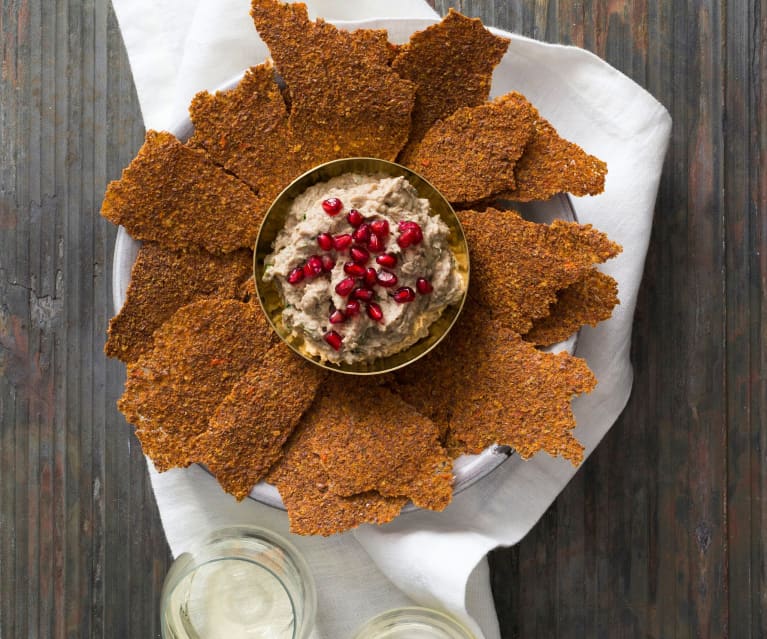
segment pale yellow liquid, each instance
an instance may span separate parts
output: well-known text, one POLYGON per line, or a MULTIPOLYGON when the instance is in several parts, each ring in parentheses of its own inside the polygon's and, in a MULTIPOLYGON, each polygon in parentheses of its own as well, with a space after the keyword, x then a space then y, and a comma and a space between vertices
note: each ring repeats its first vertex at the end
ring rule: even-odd
POLYGON ((293 639, 295 632, 295 618, 293 604, 287 591, 281 582, 271 571, 256 563, 241 559, 224 559, 204 564, 183 578, 171 593, 165 613, 173 632, 172 637, 188 639, 293 639))

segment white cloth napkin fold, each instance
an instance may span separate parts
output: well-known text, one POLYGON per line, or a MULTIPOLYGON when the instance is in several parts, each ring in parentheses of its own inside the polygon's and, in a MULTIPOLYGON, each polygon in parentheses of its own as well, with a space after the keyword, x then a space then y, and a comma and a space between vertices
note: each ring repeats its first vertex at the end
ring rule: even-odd
MULTIPOLYGON (((150 468, 155 495, 172 553, 178 556, 214 528, 237 523, 259 524, 290 537, 307 558, 317 581, 320 600, 316 639, 347 639, 364 620, 387 608, 417 603, 447 610, 467 624, 478 638, 497 639, 499 632, 489 587, 486 553, 495 546, 516 544, 538 520, 575 472, 568 462, 541 454, 525 462, 514 456, 492 474, 459 495, 444 513, 413 511, 382 527, 364 526, 356 531, 326 539, 289 535, 286 514, 249 500, 239 503, 224 493, 208 475, 196 467, 159 474, 150 468)), ((592 54, 576 48, 549 45, 512 35, 512 45, 494 75, 493 96, 516 90, 525 94, 563 135, 608 162, 609 172, 604 195, 575 200, 579 220, 598 227, 624 246, 624 252, 603 269, 619 281, 621 303, 612 318, 595 329, 582 329, 576 354, 586 359, 600 382, 594 393, 573 402, 578 424, 576 434, 590 453, 612 425, 629 397, 632 376, 629 355, 632 319, 650 233, 653 208, 671 124, 667 111, 643 89, 592 54)), ((131 64, 146 127, 168 129, 186 115, 187 104, 196 91, 216 88, 269 54, 250 23, 248 0, 113 0, 131 64)), ((359 0, 353 3, 328 0, 308 0, 310 14, 332 20, 344 28, 387 27, 392 41, 405 42, 410 35, 438 18, 423 0, 359 0)))

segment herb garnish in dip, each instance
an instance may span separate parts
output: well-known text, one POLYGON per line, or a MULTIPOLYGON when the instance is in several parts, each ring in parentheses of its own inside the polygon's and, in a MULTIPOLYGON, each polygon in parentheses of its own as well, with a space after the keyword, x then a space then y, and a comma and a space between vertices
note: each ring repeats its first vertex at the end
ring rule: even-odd
POLYGON ((449 228, 438 216, 431 213, 429 204, 404 177, 348 173, 311 187, 293 201, 284 227, 273 244, 273 251, 265 260, 264 280, 275 282, 284 300, 283 322, 293 334, 302 336, 309 353, 331 362, 352 364, 388 356, 403 350, 428 334, 429 327, 447 307, 461 300, 465 285, 448 242, 449 228))

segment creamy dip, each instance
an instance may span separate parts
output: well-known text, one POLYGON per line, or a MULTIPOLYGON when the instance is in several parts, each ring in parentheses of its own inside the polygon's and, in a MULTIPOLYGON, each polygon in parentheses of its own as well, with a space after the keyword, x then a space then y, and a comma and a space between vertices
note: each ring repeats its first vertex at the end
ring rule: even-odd
POLYGON ((307 352, 334 363, 357 363, 391 355, 405 349, 428 334, 429 327, 448 306, 460 301, 465 285, 448 244, 449 228, 439 217, 431 213, 428 200, 419 197, 414 187, 404 178, 349 173, 310 187, 293 202, 284 227, 273 244, 273 251, 265 260, 264 280, 274 280, 284 301, 283 321, 294 335, 303 337, 307 352))

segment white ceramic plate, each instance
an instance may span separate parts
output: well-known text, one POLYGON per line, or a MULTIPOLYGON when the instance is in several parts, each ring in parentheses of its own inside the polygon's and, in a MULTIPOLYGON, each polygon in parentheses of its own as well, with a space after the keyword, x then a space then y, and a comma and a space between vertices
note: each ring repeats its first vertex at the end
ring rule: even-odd
MULTIPOLYGON (((454 486, 454 493, 460 492, 487 475, 509 458, 513 451, 508 446, 494 446, 478 455, 464 455, 455 460, 453 469, 455 477, 454 486)), ((130 237, 123 227, 119 227, 115 247, 112 278, 114 310, 116 314, 124 303, 126 290, 130 281, 130 273, 141 243, 130 237)), ((557 219, 569 221, 578 221, 570 199, 567 195, 562 195, 543 202, 515 203, 514 208, 520 212, 526 219, 542 223, 549 223, 557 219)), ((262 503, 285 510, 284 504, 276 488, 262 481, 252 489, 249 497, 262 503)), ((187 117, 170 130, 180 141, 185 141, 192 135, 193 129, 191 122, 187 117)), ((566 341, 544 349, 551 352, 567 351, 572 354, 576 348, 577 332, 566 341)), ((239 76, 218 89, 227 90, 236 86, 242 76, 239 76)), ((405 511, 415 508, 412 504, 407 504, 405 511)))

